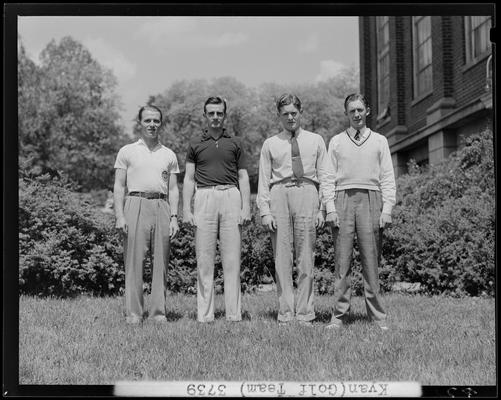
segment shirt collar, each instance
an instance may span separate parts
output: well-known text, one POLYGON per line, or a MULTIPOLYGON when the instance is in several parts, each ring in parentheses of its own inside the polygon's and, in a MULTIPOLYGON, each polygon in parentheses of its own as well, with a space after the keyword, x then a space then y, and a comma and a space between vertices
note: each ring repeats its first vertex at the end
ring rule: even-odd
MULTIPOLYGON (((366 137, 370 133, 370 129, 368 127, 364 127, 364 128, 360 130, 360 133, 362 138, 366 137)), ((353 138, 355 135, 357 130, 351 127, 350 126, 347 130, 349 136, 353 138)))
MULTIPOLYGON (((291 139, 292 137, 292 135, 290 131, 284 130, 283 132, 284 136, 288 139, 291 139)), ((300 127, 299 126, 297 133, 296 131, 295 137, 298 138, 302 132, 304 130, 300 127)))
MULTIPOLYGON (((143 138, 139 138, 137 142, 136 143, 140 145, 142 145, 148 148, 148 147, 143 138)), ((153 150, 155 150, 160 147, 162 147, 162 143, 159 141, 156 146, 155 146, 153 150)))
MULTIPOLYGON (((204 129, 202 135, 202 141, 205 141, 211 139, 216 140, 208 133, 208 129, 204 129)), ((231 137, 227 131, 226 128, 223 128, 221 137, 225 137, 229 138, 231 137)))

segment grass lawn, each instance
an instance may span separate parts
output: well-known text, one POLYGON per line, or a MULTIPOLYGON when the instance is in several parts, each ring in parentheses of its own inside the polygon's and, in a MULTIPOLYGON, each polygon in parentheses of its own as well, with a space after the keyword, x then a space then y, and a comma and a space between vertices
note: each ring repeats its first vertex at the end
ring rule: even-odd
POLYGON ((355 297, 352 302, 352 313, 347 325, 340 331, 333 332, 324 328, 330 318, 331 296, 316 296, 317 320, 312 328, 295 324, 281 328, 276 324, 277 302, 275 291, 243 296, 244 321, 237 323, 226 322, 224 318, 224 303, 221 295, 216 298, 216 322, 202 325, 196 321, 196 297, 180 295, 169 296, 169 323, 161 325, 148 321, 139 326, 126 325, 122 313, 122 298, 102 298, 82 297, 70 300, 44 299, 22 296, 19 300, 19 384, 111 384, 120 380, 151 380, 174 381, 180 380, 269 381, 417 381, 424 385, 496 385, 495 330, 495 300, 480 298, 454 298, 390 295, 382 297, 389 315, 390 331, 382 332, 366 319, 363 298, 355 297))

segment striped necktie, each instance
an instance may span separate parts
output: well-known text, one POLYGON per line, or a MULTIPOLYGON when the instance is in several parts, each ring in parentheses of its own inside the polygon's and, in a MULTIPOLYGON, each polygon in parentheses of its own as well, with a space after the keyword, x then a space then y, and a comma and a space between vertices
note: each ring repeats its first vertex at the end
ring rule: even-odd
POLYGON ((358 141, 360 140, 360 132, 361 131, 357 130, 355 135, 354 138, 357 142, 358 141))
POLYGON ((291 146, 292 166, 293 174, 296 179, 298 179, 302 178, 304 174, 303 167, 299 150, 299 148, 296 136, 295 137, 294 132, 291 137, 291 146))

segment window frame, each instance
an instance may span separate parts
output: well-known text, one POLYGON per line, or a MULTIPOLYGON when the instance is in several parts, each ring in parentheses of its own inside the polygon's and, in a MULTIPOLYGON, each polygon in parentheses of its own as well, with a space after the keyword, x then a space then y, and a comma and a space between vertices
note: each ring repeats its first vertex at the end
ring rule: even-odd
POLYGON ((389 28, 390 20, 389 16, 376 16, 376 41, 377 63, 377 78, 378 100, 378 112, 377 121, 382 120, 389 117, 390 87, 390 45, 389 28), (383 63, 385 63, 385 73, 383 76, 382 67, 383 63))
POLYGON ((433 92, 433 62, 432 39, 432 23, 431 16, 412 16, 411 22, 412 24, 412 40, 413 62, 413 99, 419 99, 425 97, 433 92), (420 37, 418 33, 418 26, 426 17, 429 22, 428 24, 429 30, 422 41, 419 41, 420 37), (430 75, 429 80, 429 86, 422 89, 419 87, 422 83, 421 79, 428 70, 430 75), (420 66, 420 62, 422 59, 426 60, 426 56, 428 56, 429 60, 425 65, 420 66), (423 57, 419 57, 419 51, 422 49, 428 53, 423 57))
POLYGON ((483 59, 487 55, 492 53, 492 46, 490 40, 490 30, 492 27, 492 16, 464 16, 465 50, 465 64, 470 64, 475 63, 483 59), (488 26, 485 32, 485 48, 478 53, 476 53, 477 49, 476 38, 474 35, 479 32, 484 26, 488 26), (477 25, 473 26, 474 18, 486 18, 477 25))

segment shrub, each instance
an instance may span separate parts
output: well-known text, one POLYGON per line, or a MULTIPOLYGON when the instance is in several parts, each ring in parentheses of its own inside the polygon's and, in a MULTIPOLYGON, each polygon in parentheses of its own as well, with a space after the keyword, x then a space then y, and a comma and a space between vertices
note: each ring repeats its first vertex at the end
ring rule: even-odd
POLYGON ((431 294, 466 295, 494 295, 494 252, 495 238, 494 234, 495 214, 492 131, 486 131, 463 140, 463 147, 441 164, 424 169, 410 164, 410 173, 401 177, 398 181, 398 196, 393 218, 394 224, 388 229, 384 253, 388 261, 395 269, 393 275, 399 280, 421 283, 424 292, 431 294))
POLYGON ((117 293, 124 280, 122 264, 123 250, 118 237, 113 228, 114 224, 111 216, 100 212, 87 196, 83 196, 72 191, 72 185, 63 177, 51 178, 47 175, 35 177, 22 170, 19 182, 19 288, 21 293, 43 295, 70 296, 85 292, 101 295, 117 293))

